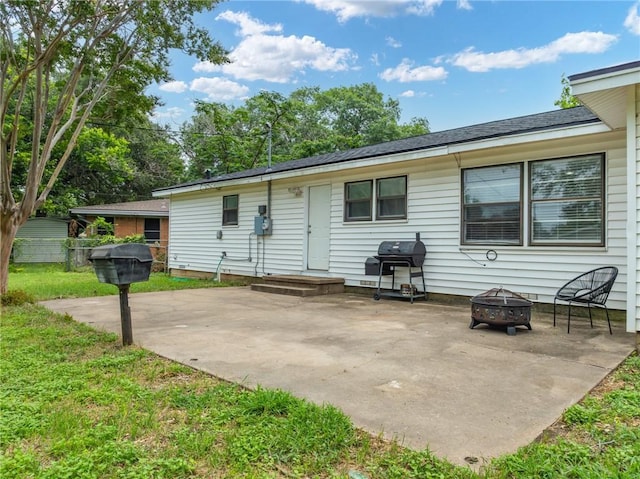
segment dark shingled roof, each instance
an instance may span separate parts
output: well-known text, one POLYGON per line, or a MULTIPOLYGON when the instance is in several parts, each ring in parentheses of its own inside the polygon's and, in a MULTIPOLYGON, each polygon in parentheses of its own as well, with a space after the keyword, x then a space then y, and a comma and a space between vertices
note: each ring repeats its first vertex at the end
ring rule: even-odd
POLYGON ((169 216, 169 199, 154 199, 149 200, 127 202, 106 204, 72 208, 70 211, 73 214, 83 214, 94 215, 107 214, 119 216, 143 216, 147 214, 155 216, 169 216))
POLYGON ((635 61, 627 63, 613 66, 594 70, 569 76, 568 78, 570 81, 574 81, 587 78, 613 73, 626 70, 640 67, 640 61, 635 61))
POLYGON ((266 166, 194 181, 156 190, 161 191, 233 180, 308 168, 388 155, 429 149, 481 140, 556 129, 566 127, 599 122, 599 118, 584 107, 575 107, 503 120, 496 121, 417 136, 363 147, 274 164, 269 172, 266 166))

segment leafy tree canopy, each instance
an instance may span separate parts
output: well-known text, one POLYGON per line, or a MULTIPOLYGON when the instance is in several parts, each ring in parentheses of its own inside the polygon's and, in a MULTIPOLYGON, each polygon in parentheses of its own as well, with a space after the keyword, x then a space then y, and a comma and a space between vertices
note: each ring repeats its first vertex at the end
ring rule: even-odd
POLYGON ((17 228, 37 209, 43 205, 70 157, 87 122, 95 112, 104 118, 122 118, 128 110, 145 114, 158 100, 141 94, 150 83, 169 79, 169 52, 173 49, 181 50, 200 59, 218 63, 226 61, 226 53, 220 45, 211 39, 206 29, 195 24, 193 18, 196 13, 213 8, 218 0, 5 0, 0 3, 0 192, 0 233, 3 239, 0 251, 0 294, 6 290, 9 256, 17 228), (26 172, 23 187, 14 188, 13 171, 21 161, 26 172))
POLYGON ((192 179, 201 178, 207 169, 214 174, 223 174, 266 165, 270 159, 275 163, 428 133, 429 125, 425 118, 413 118, 409 124, 399 124, 401 112, 397 100, 385 100, 374 84, 365 83, 360 85, 333 88, 323 91, 316 87, 307 87, 296 90, 287 97, 277 93, 264 91, 246 101, 244 105, 235 108, 221 103, 198 102, 193 119, 184 125, 181 132, 182 140, 189 161, 188 176, 192 179))
POLYGON ((554 105, 564 109, 572 108, 581 105, 580 101, 572 95, 569 81, 563 73, 561 81, 562 85, 562 90, 560 98, 554 102, 554 105))

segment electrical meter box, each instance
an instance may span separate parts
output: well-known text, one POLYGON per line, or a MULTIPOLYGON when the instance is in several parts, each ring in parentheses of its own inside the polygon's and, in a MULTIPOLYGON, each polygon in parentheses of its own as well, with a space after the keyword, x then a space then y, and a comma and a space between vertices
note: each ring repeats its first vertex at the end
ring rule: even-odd
POLYGON ((254 219, 254 231, 257 236, 264 236, 271 235, 272 231, 272 221, 269 217, 263 216, 255 216, 254 219))

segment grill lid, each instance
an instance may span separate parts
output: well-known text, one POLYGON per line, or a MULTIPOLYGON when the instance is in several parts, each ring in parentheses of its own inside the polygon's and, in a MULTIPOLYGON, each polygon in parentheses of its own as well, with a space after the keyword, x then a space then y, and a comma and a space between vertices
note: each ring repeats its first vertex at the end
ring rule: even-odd
POLYGON ((414 266, 422 266, 426 253, 426 247, 421 241, 418 240, 414 241, 385 241, 381 242, 378 248, 378 259, 396 259, 410 262, 414 266))

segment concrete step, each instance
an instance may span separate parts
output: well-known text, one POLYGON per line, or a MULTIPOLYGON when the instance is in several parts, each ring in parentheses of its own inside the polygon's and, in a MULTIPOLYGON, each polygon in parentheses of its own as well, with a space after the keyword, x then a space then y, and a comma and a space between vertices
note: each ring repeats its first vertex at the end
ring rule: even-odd
POLYGON ((299 287, 260 283, 255 283, 251 285, 251 290, 257 291, 302 297, 313 296, 321 294, 316 288, 299 287))
POLYGON ((263 283, 256 283, 251 286, 253 290, 300 296, 309 296, 342 293, 344 291, 344 278, 328 278, 298 275, 269 275, 262 278, 263 283))

